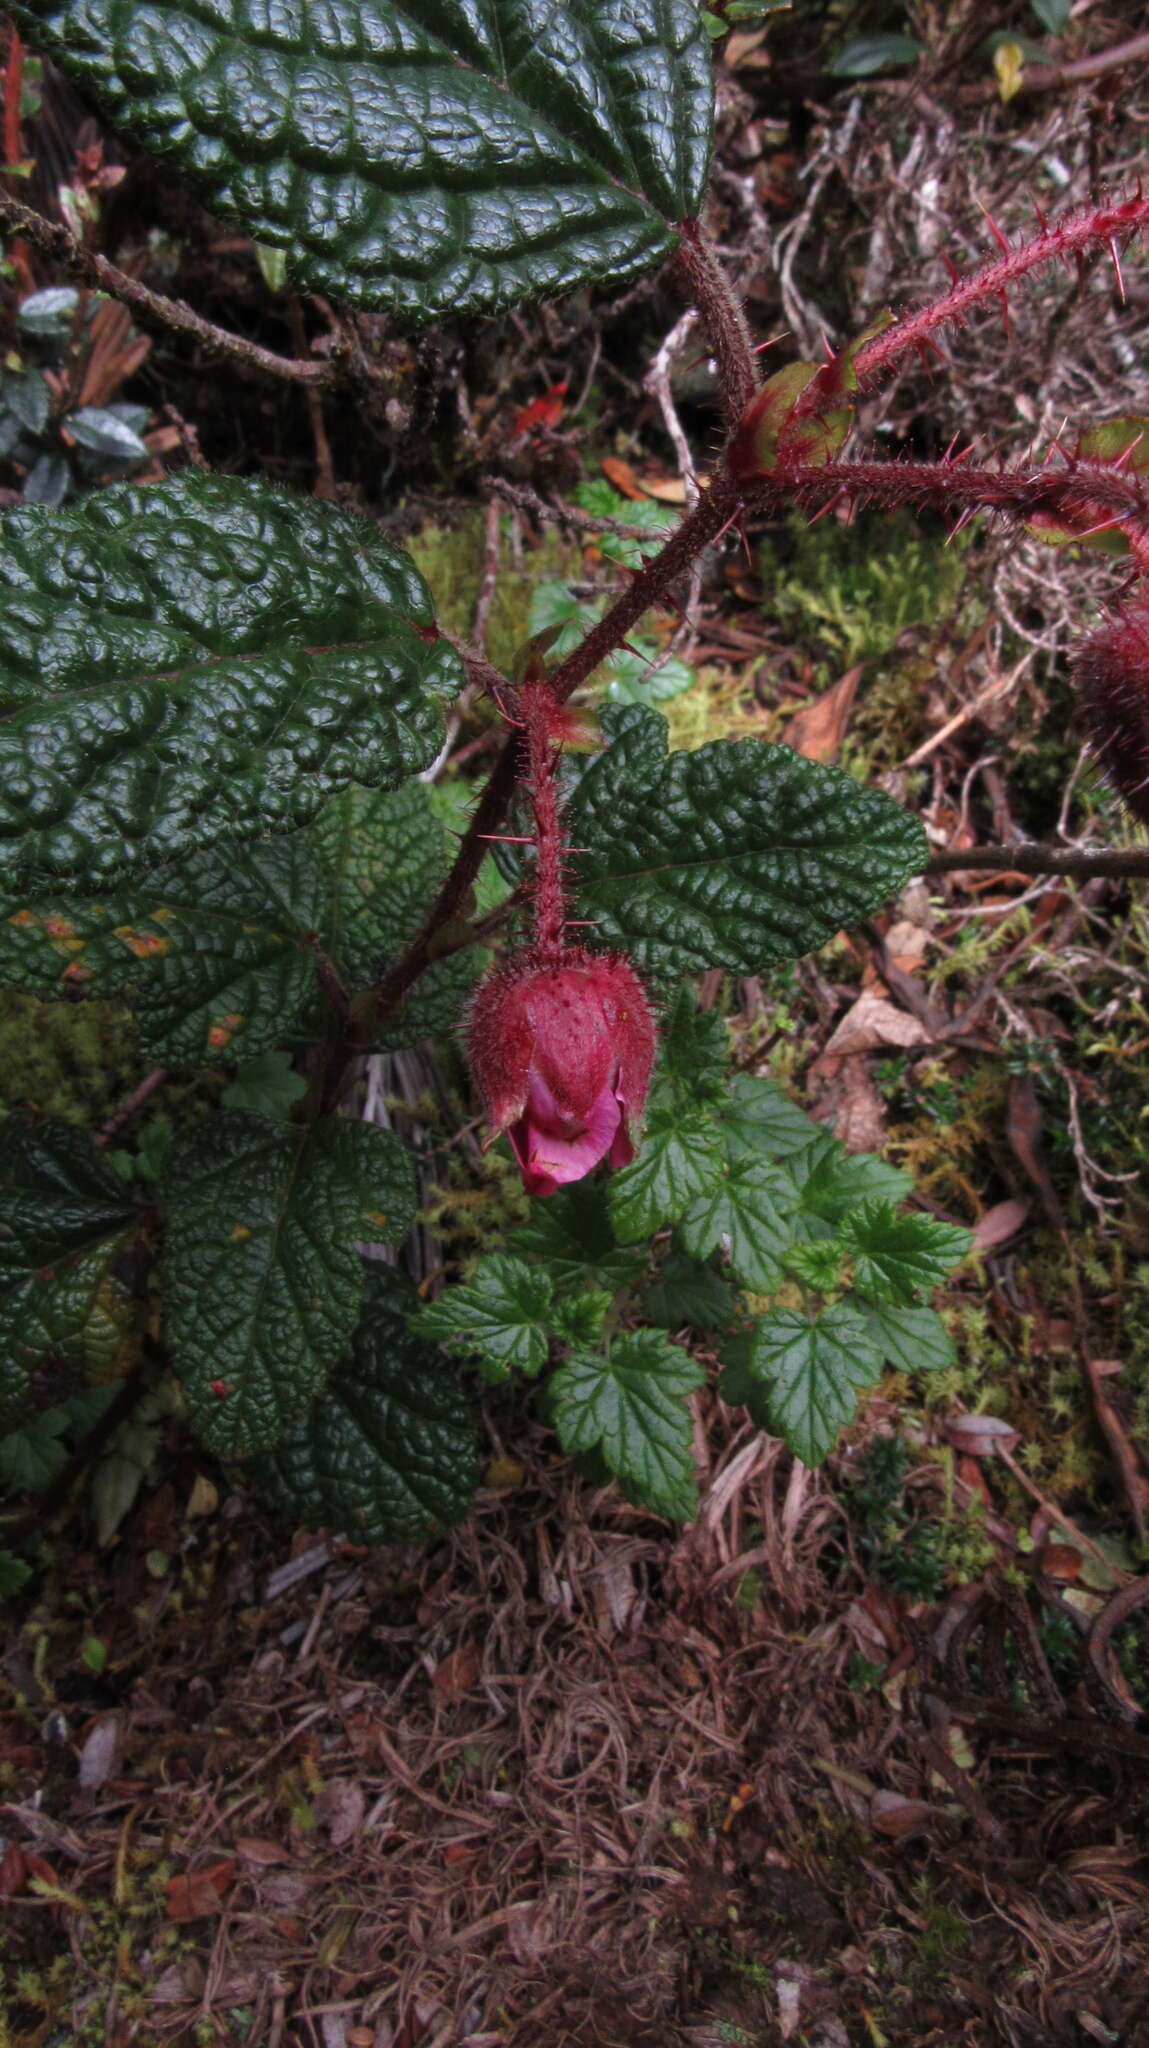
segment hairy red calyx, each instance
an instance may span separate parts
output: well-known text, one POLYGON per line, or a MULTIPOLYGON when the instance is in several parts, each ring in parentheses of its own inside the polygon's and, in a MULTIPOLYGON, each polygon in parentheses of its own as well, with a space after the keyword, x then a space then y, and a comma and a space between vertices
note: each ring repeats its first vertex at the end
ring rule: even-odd
POLYGON ((1079 645, 1071 671, 1085 723, 1100 765, 1138 821, 1149 826, 1149 601, 1142 600, 1100 626, 1079 645))

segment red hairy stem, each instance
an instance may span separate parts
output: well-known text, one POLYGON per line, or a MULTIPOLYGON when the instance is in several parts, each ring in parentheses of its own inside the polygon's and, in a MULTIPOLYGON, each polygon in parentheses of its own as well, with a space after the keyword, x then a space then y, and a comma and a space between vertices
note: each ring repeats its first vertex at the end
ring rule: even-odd
POLYGON ((872 339, 858 352, 853 365, 861 390, 871 387, 908 352, 920 348, 939 327, 961 318, 978 304, 1001 295, 1020 279, 1046 263, 1077 255, 1091 248, 1102 247, 1149 226, 1149 199, 1139 194, 1107 205, 1090 208, 1044 228, 1036 237, 1014 249, 1007 248, 989 264, 966 279, 958 280, 943 298, 902 315, 895 325, 872 339))
POLYGON ((760 383, 756 357, 744 312, 696 219, 689 219, 679 223, 680 246, 676 260, 703 321, 716 360, 720 388, 729 426, 735 426, 756 394, 760 383))
POLYGON ((563 855, 557 774, 558 750, 553 737, 554 695, 548 683, 537 681, 524 684, 520 693, 520 706, 527 739, 527 784, 534 817, 536 853, 533 930, 536 954, 545 962, 559 962, 564 946, 565 902, 563 875, 563 855))

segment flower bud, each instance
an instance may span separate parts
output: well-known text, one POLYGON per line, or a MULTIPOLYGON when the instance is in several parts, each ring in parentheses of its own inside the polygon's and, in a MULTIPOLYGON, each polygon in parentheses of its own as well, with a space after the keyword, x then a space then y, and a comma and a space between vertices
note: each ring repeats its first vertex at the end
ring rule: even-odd
POLYGON ((547 961, 535 950, 505 962, 485 977, 474 998, 467 1031, 470 1065, 486 1102, 492 1140, 506 1131, 530 1195, 549 1195, 562 1185, 582 1179, 604 1158, 618 1168, 633 1159, 655 1054, 656 1031, 643 987, 625 955, 567 948, 558 961, 547 961))
POLYGON ((1073 680, 1099 763, 1135 816, 1149 826, 1149 604, 1142 603, 1117 614, 1087 637, 1078 648, 1073 667, 1073 680))

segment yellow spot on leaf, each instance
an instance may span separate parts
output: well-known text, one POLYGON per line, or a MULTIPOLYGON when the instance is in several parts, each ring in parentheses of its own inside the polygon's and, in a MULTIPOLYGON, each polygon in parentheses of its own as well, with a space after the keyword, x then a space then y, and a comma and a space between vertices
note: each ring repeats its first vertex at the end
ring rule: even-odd
POLYGON ((21 909, 10 917, 9 922, 14 926, 22 929, 38 924, 40 919, 29 909, 21 909))
POLYGON ((69 940, 75 937, 75 927, 66 919, 54 916, 49 916, 43 920, 43 927, 47 936, 53 939, 69 940))
POLYGON ((250 1238, 252 1234, 249 1227, 237 1224, 230 1233, 230 1241, 234 1243, 243 1242, 250 1238))
POLYGON ((115 934, 135 956, 142 959, 170 951, 171 941, 159 935, 142 933, 129 926, 115 928, 115 934))
POLYGON ((208 1046, 218 1049, 225 1047, 229 1042, 232 1035, 231 1031, 218 1024, 210 1026, 207 1035, 208 1046))
POLYGON ((89 970, 77 962, 73 961, 63 969, 61 978, 69 982, 78 983, 92 978, 89 970))
POLYGON ((381 1229, 387 1228, 388 1224, 388 1219, 385 1213, 376 1211, 367 1213, 367 1221, 381 1229))

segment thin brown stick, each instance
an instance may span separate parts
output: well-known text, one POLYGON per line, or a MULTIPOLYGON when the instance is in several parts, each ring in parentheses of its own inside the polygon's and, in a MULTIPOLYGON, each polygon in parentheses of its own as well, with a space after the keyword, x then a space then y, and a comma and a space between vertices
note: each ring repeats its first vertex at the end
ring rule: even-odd
POLYGON ((972 870, 1039 876, 1044 874, 1064 875, 1083 880, 1099 877, 1122 879, 1149 877, 1149 851, 1110 849, 1098 851, 1048 847, 1036 843, 960 850, 944 850, 931 855, 924 872, 928 874, 972 870))
POLYGON ((99 1147, 106 1147, 119 1130, 167 1079, 169 1070, 161 1066, 152 1070, 129 1094, 108 1119, 93 1142, 99 1147))
POLYGON ((172 331, 188 335, 214 354, 222 355, 260 373, 281 380, 319 386, 333 381, 338 371, 338 361, 312 362, 283 357, 218 327, 198 315, 182 301, 165 298, 122 271, 97 252, 88 250, 64 225, 51 222, 17 200, 0 193, 0 224, 25 235, 46 255, 90 287, 98 288, 144 317, 155 320, 172 331))

